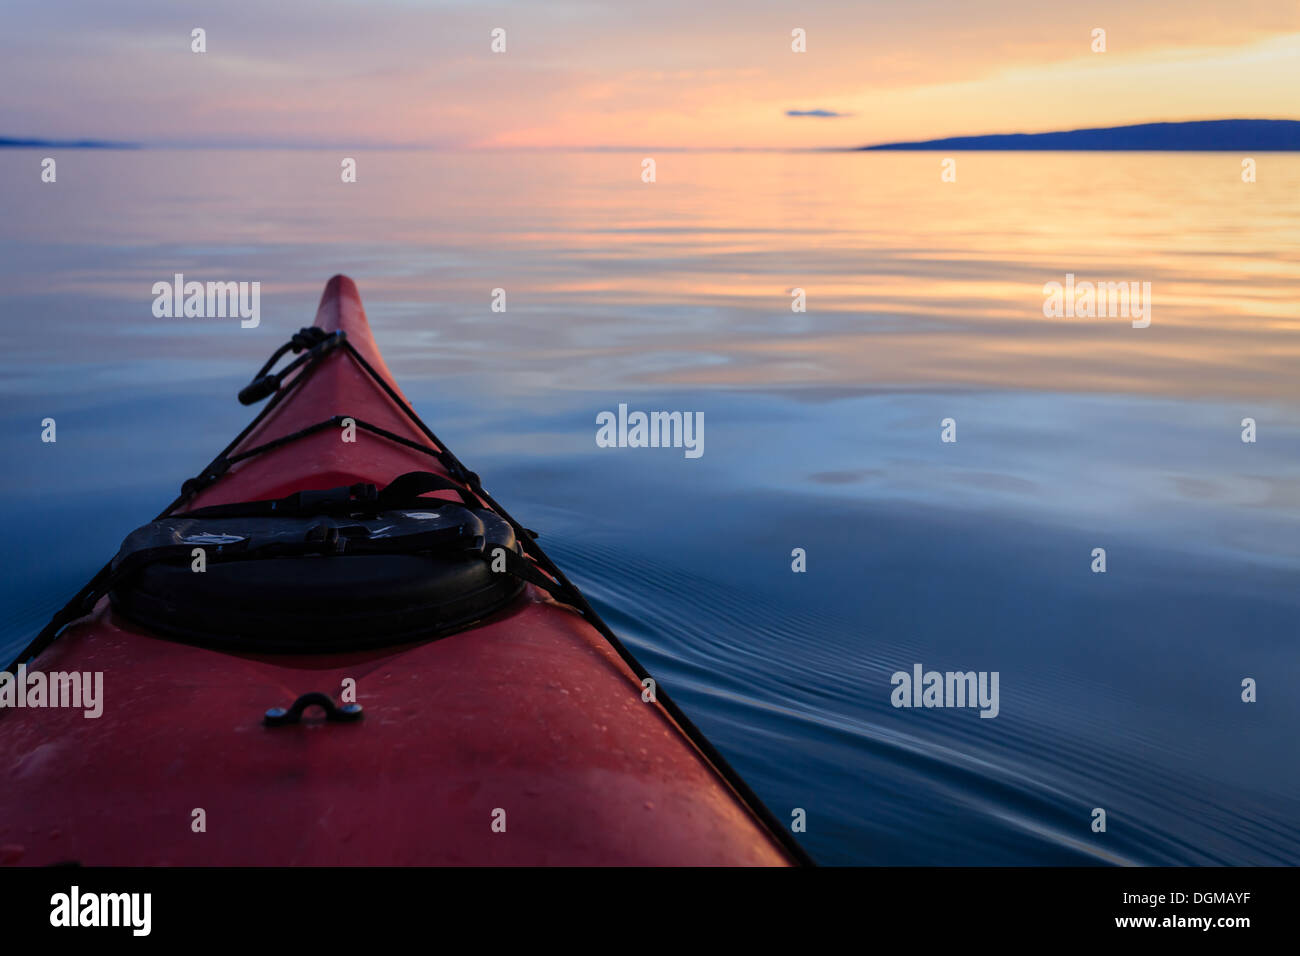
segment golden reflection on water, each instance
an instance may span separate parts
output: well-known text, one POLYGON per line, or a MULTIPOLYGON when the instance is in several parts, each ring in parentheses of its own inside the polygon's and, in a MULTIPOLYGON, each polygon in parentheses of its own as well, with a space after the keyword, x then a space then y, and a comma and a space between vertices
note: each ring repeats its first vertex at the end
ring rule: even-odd
MULTIPOLYGON (((65 188, 19 196, 0 237, 19 242, 80 243, 117 250, 108 266, 72 265, 52 276, 23 270, 9 278, 14 295, 72 291, 133 301, 154 280, 184 266, 262 280, 267 293, 309 302, 331 272, 350 271, 390 337, 406 335, 412 348, 519 373, 560 388, 672 383, 723 387, 998 388, 1296 400, 1300 334, 1300 155, 1260 154, 1256 183, 1242 183, 1239 154, 1055 153, 958 153, 956 183, 940 181, 940 153, 664 153, 657 156, 657 182, 642 183, 639 153, 361 153, 356 188, 338 183, 338 156, 319 151, 81 151, 65 188), (1151 283, 1153 324, 1136 330, 1127 318, 1044 318, 1043 285, 1069 273, 1081 281, 1151 283), (488 289, 510 289, 510 315, 484 315, 488 289), (793 288, 806 290, 807 313, 790 312, 793 288)), ((0 157, 5 172, 19 150, 0 157)))

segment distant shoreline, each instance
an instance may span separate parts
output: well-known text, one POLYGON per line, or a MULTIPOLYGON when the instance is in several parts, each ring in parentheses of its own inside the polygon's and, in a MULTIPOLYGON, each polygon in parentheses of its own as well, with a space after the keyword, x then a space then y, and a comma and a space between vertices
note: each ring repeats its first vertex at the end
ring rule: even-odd
POLYGON ((1213 120, 1175 123, 1151 123, 1125 126, 1039 133, 992 134, 852 147, 852 151, 1075 151, 1264 152, 1300 151, 1300 120, 1213 120))
POLYGON ((1242 152, 1300 152, 1300 120, 1237 119, 1145 124, 1036 133, 986 134, 860 146, 785 147, 589 146, 522 147, 501 149, 459 148, 436 144, 330 144, 243 143, 239 144, 169 143, 137 143, 89 139, 67 140, 0 136, 0 149, 93 149, 116 150, 168 149, 373 150, 423 150, 464 152, 707 152, 1003 151, 1063 151, 1242 152))
POLYGON ((0 149, 7 148, 85 149, 137 149, 141 148, 140 144, 93 140, 50 140, 35 138, 12 138, 0 137, 0 149))

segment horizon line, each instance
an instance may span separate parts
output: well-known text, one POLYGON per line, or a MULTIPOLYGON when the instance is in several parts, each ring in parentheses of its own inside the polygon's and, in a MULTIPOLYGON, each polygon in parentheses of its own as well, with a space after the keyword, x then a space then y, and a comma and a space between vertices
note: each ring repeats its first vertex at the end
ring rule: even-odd
MULTIPOLYGON (((746 152, 851 152, 890 149, 897 151, 931 151, 940 144, 966 152, 1003 152, 1016 150, 1003 147, 957 147, 956 142, 1016 138, 1028 139, 1040 137, 1119 131, 1156 126, 1179 126, 1190 127, 1226 123, 1300 123, 1300 119, 1283 118, 1231 117, 1213 119, 1148 121, 1114 126, 1056 129, 1032 132, 962 134, 918 140, 883 142, 866 145, 784 146, 594 145, 517 145, 493 146, 414 142, 402 143, 318 143, 247 141, 241 142, 212 142, 196 140, 166 141, 120 141, 82 137, 74 139, 45 138, 32 136, 0 136, 0 149, 59 149, 154 150, 321 150, 424 151, 477 153, 488 152, 657 152, 687 153, 746 152)), ((1162 152, 1193 151, 1222 151, 1240 148, 1229 145, 1218 149, 1192 150, 1169 148, 1114 150, 1162 152)), ((1031 151, 1105 151, 1093 149, 1082 150, 1065 148, 1057 150, 1026 150, 1031 151)))

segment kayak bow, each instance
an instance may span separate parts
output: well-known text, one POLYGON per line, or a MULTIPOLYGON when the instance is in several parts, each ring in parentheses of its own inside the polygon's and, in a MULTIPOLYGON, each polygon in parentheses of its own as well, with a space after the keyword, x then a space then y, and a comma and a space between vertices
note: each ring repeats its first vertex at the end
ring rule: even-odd
POLYGON ((660 688, 650 695, 642 668, 540 548, 413 413, 378 352, 353 281, 336 275, 327 285, 314 324, 290 343, 299 357, 285 373, 266 367, 240 397, 249 403, 270 395, 270 404, 155 522, 132 534, 117 557, 20 658, 25 684, 7 683, 21 697, 38 673, 52 695, 57 674, 103 675, 102 715, 88 718, 79 707, 38 706, 0 711, 0 862, 108 865, 589 864, 780 865, 809 862, 791 836, 660 688))

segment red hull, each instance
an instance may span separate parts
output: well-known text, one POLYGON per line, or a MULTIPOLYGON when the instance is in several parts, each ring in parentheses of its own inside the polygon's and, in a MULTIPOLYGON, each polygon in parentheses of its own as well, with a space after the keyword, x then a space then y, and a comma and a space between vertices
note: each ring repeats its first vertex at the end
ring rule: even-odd
MULTIPOLYGON (((609 864, 786 865, 791 858, 658 704, 642 703, 640 682, 586 619, 531 587, 519 601, 472 630, 425 643, 333 656, 250 655, 203 649, 156 638, 114 615, 105 601, 28 666, 28 670, 104 672, 104 710, 96 720, 75 709, 0 710, 0 862, 34 865, 73 861, 89 865, 609 864), (345 678, 354 678, 365 718, 354 724, 309 721, 290 727, 265 728, 261 714, 313 690, 337 696, 345 678), (206 832, 192 832, 193 810, 206 815, 206 832), (496 810, 505 810, 505 833, 492 829, 496 810)), ((187 507, 284 496, 296 490, 368 482, 382 486, 406 471, 442 469, 430 458, 361 430, 350 445, 330 429, 240 463, 187 507)), ((424 444, 424 438, 345 352, 334 353, 247 437, 244 446, 260 444, 337 414, 352 415, 424 444)), ((335 276, 325 290, 315 324, 329 330, 344 329, 354 347, 391 383, 352 281, 335 276)))

